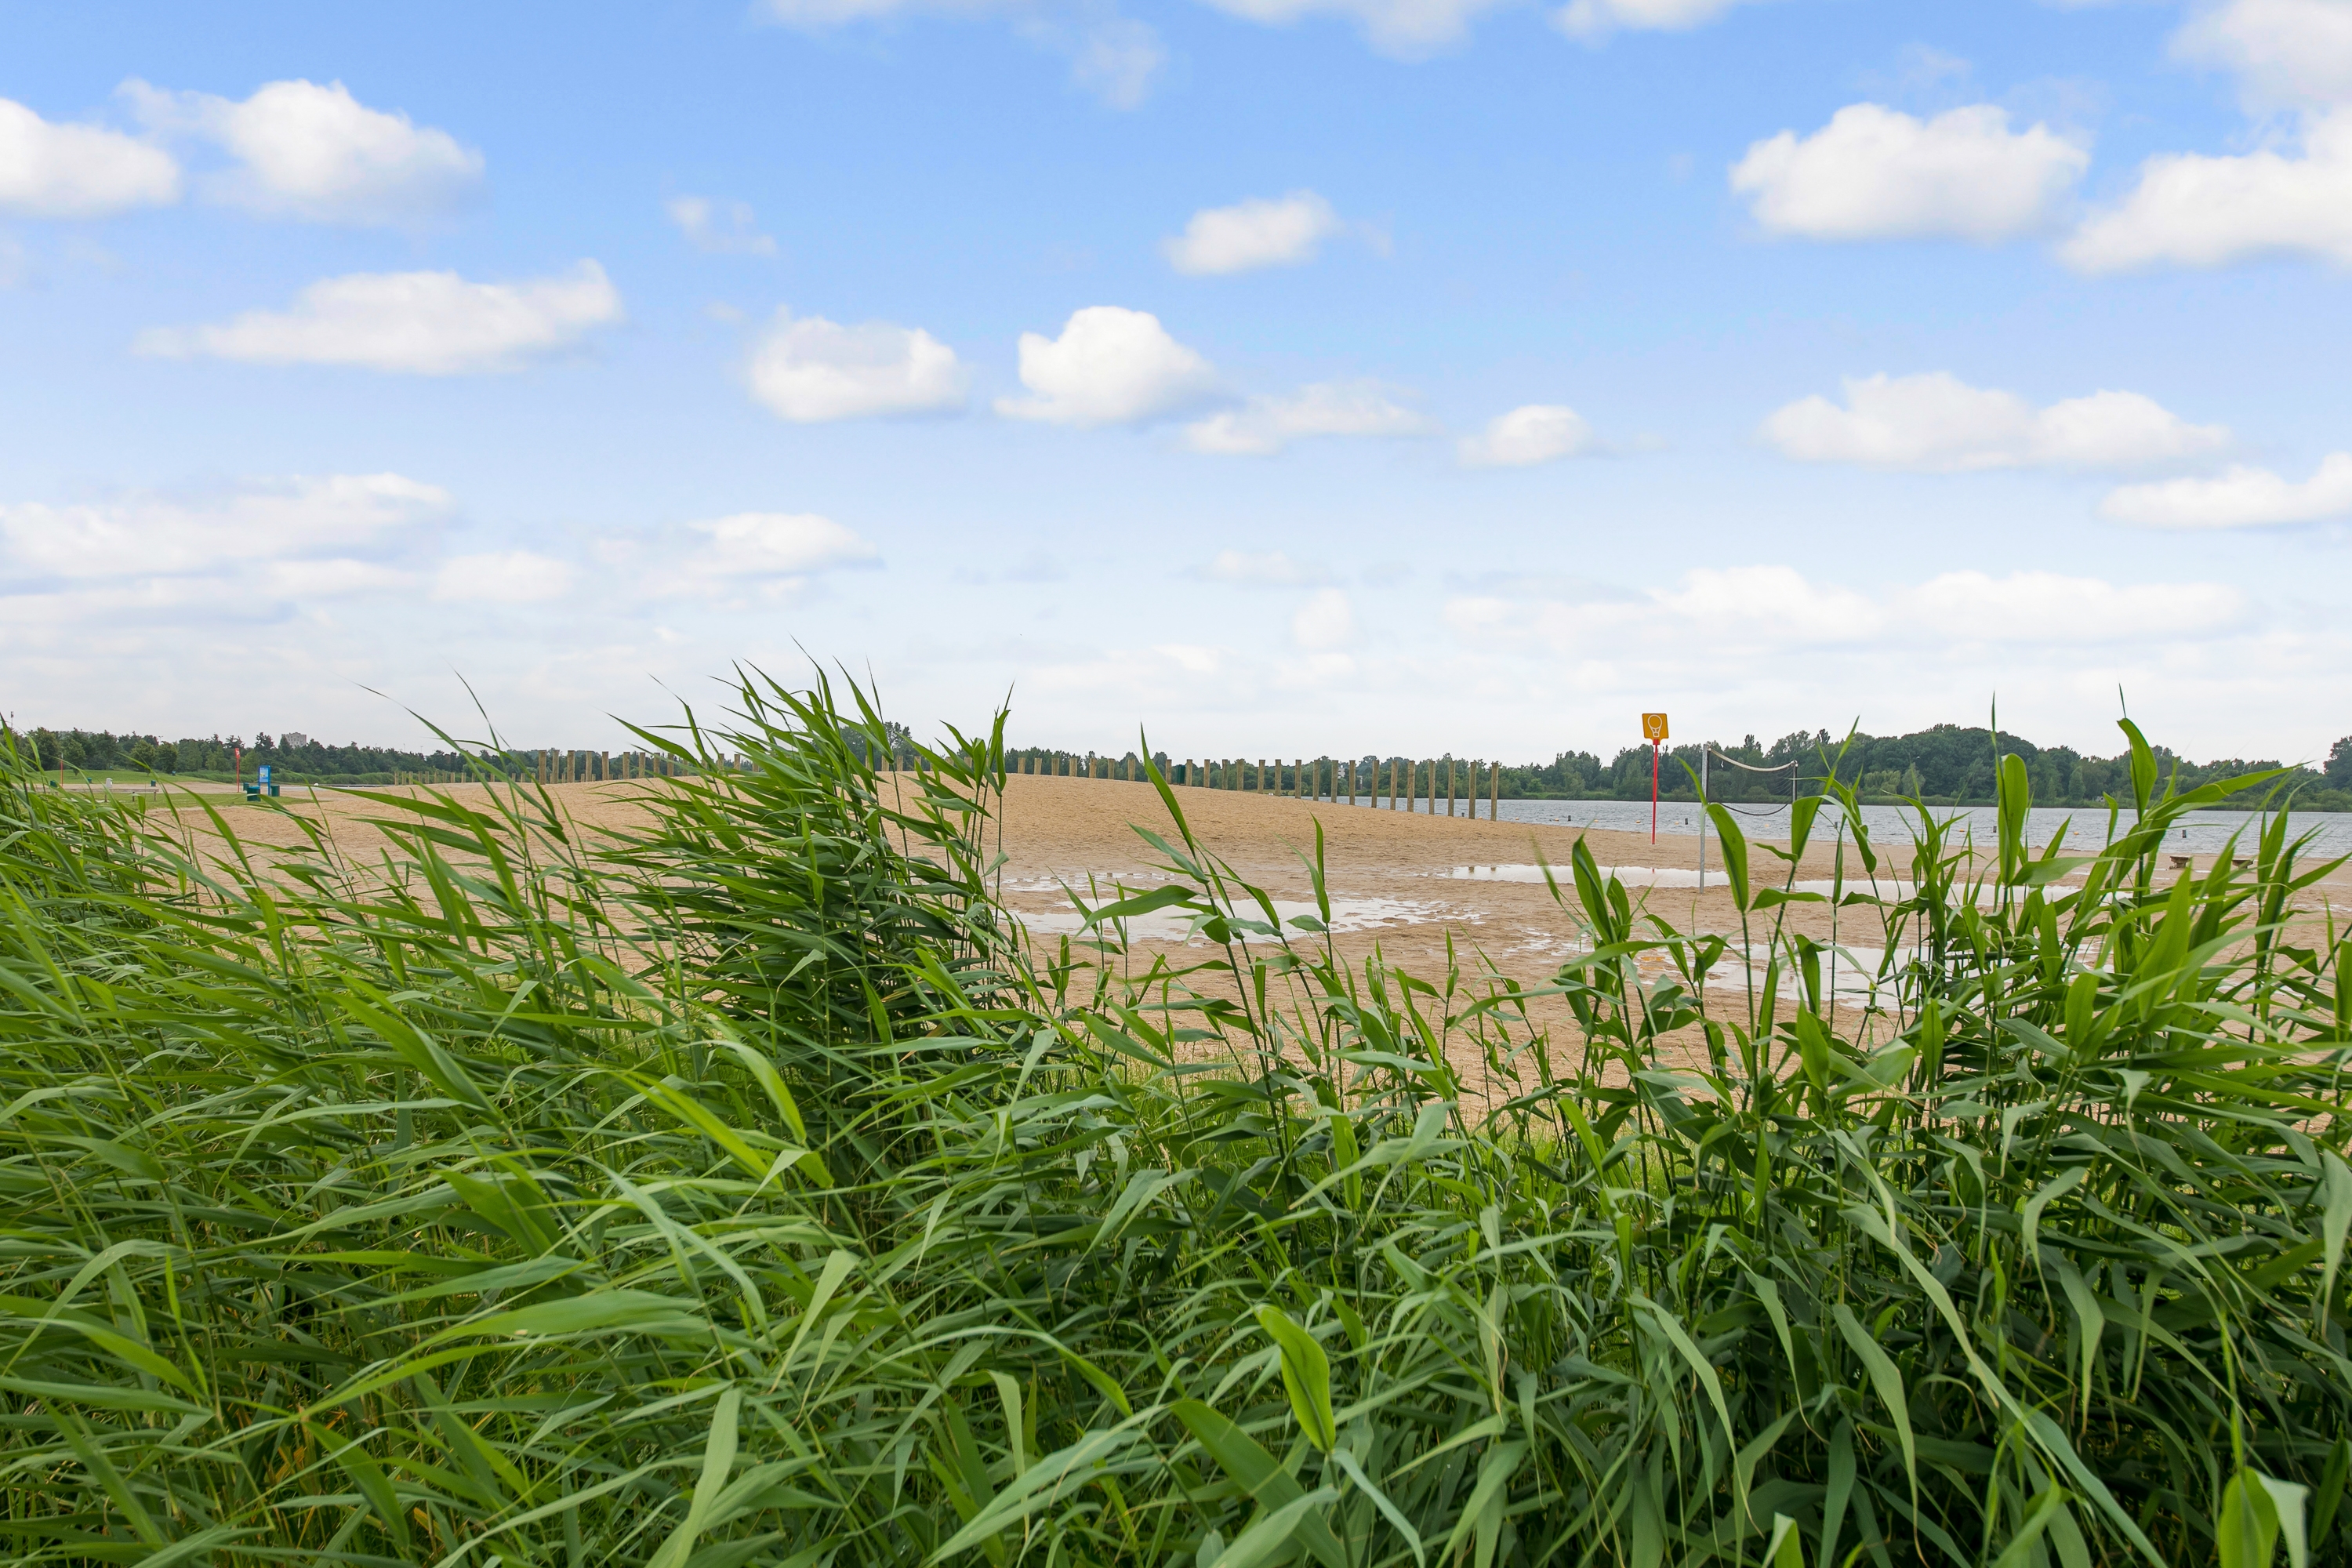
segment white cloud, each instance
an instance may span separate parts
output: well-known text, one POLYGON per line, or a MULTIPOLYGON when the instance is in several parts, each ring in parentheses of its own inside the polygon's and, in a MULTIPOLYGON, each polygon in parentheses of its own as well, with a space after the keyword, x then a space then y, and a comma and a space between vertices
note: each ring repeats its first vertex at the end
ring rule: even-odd
POLYGON ((747 375, 752 396, 783 419, 802 423, 958 411, 965 405, 967 373, 953 351, 924 331, 877 321, 845 327, 820 317, 795 319, 781 309, 754 350, 747 375))
POLYGON ((141 206, 167 205, 179 199, 181 181, 180 166, 168 152, 131 136, 101 127, 47 121, 21 103, 0 98, 0 210, 45 218, 94 218, 141 206))
POLYGON ((390 372, 434 375, 507 372, 578 345, 591 330, 622 320, 621 298, 598 263, 588 259, 564 275, 514 283, 474 283, 450 271, 346 275, 313 283, 284 311, 249 311, 225 324, 150 331, 136 340, 136 353, 164 357, 210 356, 268 364, 310 363, 352 365, 390 372))
POLYGON ((2034 571, 2017 572, 1999 580, 1975 570, 1945 574, 1896 596, 1894 606, 1905 626, 1957 642, 2098 644, 2209 633, 2236 623, 2245 612, 2244 598, 2233 588, 2210 583, 2126 584, 2034 571))
POLYGON ((1987 104, 1956 109, 1925 121, 1877 104, 1859 102, 1838 110, 1825 128, 1801 140, 1790 130, 1753 144, 1729 173, 1731 189, 1750 198, 1757 221, 1769 232, 1825 240, 1947 237, 1990 243, 2043 230, 2060 216, 2089 163, 2089 152, 2042 124, 2011 132, 2005 110, 1987 104))
POLYGON ((2314 119, 2305 126, 2298 147, 2285 153, 2270 147, 2238 155, 2165 154, 2148 159, 2141 166, 2137 185, 2120 203, 2093 214, 2062 248, 2064 260, 2083 270, 2099 274, 2164 263, 2210 268, 2269 254, 2306 254, 2352 265, 2352 109, 2314 119))
POLYGON ((1401 405, 1376 382, 1338 381, 1308 384, 1289 398, 1253 397, 1241 409, 1223 411, 1184 427, 1184 443, 1195 451, 1219 455, 1273 455, 1285 449, 1293 440, 1318 437, 1383 437, 1422 436, 1433 433, 1436 427, 1426 416, 1401 405))
POLYGON ((688 195, 675 197, 665 203, 665 212, 697 249, 714 254, 745 254, 773 258, 779 251, 773 237, 758 232, 751 205, 739 201, 724 204, 724 222, 719 221, 723 208, 709 198, 688 195))
POLYGON ((1034 397, 998 399, 996 409, 1005 416, 1085 426, 1144 422, 1174 413, 1213 394, 1214 371, 1200 354, 1173 340, 1153 313, 1098 305, 1074 311, 1057 339, 1025 331, 1019 339, 1019 375, 1034 397))
POLYGON ((1313 16, 1329 16, 1353 22, 1377 50, 1401 58, 1421 58, 1460 41, 1473 18, 1497 4, 1499 0, 1207 0, 1218 10, 1266 26, 1287 26, 1313 16))
POLYGON ((2179 58, 2226 69, 2237 76, 2250 106, 2258 109, 2352 100, 2352 8, 2339 0, 2224 0, 2191 18, 2173 38, 2173 50, 2179 58))
POLYGON ((1320 584, 1328 581, 1328 569, 1316 563, 1297 561, 1282 551, 1259 553, 1227 550, 1218 552, 1202 574, 1213 581, 1253 586, 1297 586, 1320 584))
POLYGON ((114 503, 55 506, 39 503, 0 505, 0 565, 15 574, 74 579, 187 574, 241 562, 333 555, 358 547, 389 543, 444 520, 453 505, 447 491, 394 473, 291 479, 251 484, 224 495, 191 500, 142 494, 114 503))
POLYGON ((1318 652, 1342 649, 1356 639, 1356 624, 1349 597, 1339 588, 1325 588, 1313 595, 1294 615, 1292 622, 1293 639, 1301 649, 1318 652))
POLYGON ((1226 275, 1270 267, 1298 265, 1314 259, 1323 240, 1341 232, 1345 226, 1329 203, 1312 190, 1297 190, 1277 199, 1251 198, 1227 207, 1201 209, 1192 216, 1181 235, 1162 241, 1162 250, 1177 271, 1190 275, 1226 275))
POLYGON ((1482 434, 1461 438, 1457 444, 1458 459, 1466 467, 1517 467, 1535 465, 1592 452, 1597 447, 1589 424, 1570 406, 1552 405, 1527 405, 1491 419, 1482 434))
POLYGON ((2101 512, 2112 520, 2147 527, 2178 530, 2208 530, 2312 522, 2352 515, 2352 453, 2335 453, 2325 458, 2310 479, 2297 482, 2256 467, 2233 466, 2216 478, 2179 479, 2123 487, 2112 491, 2102 502, 2101 512))
POLYGON ((1761 640, 1777 646, 1800 647, 1863 641, 1876 636, 1884 623, 1885 610, 1864 595, 1839 586, 1816 584, 1792 567, 1774 564, 1692 570, 1675 588, 1653 590, 1649 596, 1654 609, 1696 629, 1698 637, 1749 647, 1761 640))
POLYGON ((315 599, 393 591, 408 586, 415 579, 411 573, 383 563, 346 558, 311 561, 283 561, 272 563, 262 573, 262 584, 268 596, 278 598, 315 599))
POLYGON ((2106 390, 2036 409, 2012 392, 1971 387, 1946 372, 1904 376, 1875 375, 1844 382, 1845 407, 1815 395, 1785 405, 1766 419, 1761 435, 1778 449, 1794 459, 1929 471, 1959 471, 2032 467, 2117 469, 2145 468, 2208 456, 2226 447, 2231 437, 2221 426, 2192 426, 2142 395, 2106 390))
POLYGON ((218 145, 237 165, 206 180, 204 188, 212 198, 262 214, 325 222, 363 225, 408 225, 444 214, 471 197, 482 181, 484 157, 441 129, 416 126, 404 112, 375 110, 357 101, 340 80, 321 85, 299 79, 268 83, 241 102, 201 92, 169 92, 134 79, 122 85, 121 93, 142 121, 157 132, 201 138, 218 145))
POLYGON ((747 512, 687 525, 708 539, 681 565, 687 586, 710 592, 801 578, 829 569, 876 564, 879 555, 874 545, 846 527, 822 515, 747 512))
POLYGON ((1052 28, 1040 40, 1056 46, 1069 58, 1072 81, 1111 108, 1132 110, 1147 100, 1167 57, 1157 31, 1148 24, 1130 18, 1111 16, 1097 19, 1069 35, 1052 28))
POLYGON ((1855 587, 1813 580, 1790 565, 1758 564, 1699 569, 1634 596, 1583 602, 1466 595, 1447 602, 1443 615, 1457 635, 1481 648, 1529 641, 1557 658, 1606 657, 1624 645, 1678 651, 1644 668, 1644 679, 1703 683, 1720 677, 1724 660, 1799 653, 1882 659, 1891 638, 1914 656, 1929 649, 2123 646, 2209 637, 2242 627, 2249 606, 2238 589, 2209 582, 2122 584, 2039 571, 2020 571, 1998 577, 1969 569, 1941 574, 1922 582, 1855 587))
POLYGON ((1717 19, 1742 0, 1571 0, 1554 16, 1555 24, 1571 37, 1595 43, 1620 30, 1680 31, 1691 29, 1717 19))
POLYGON ((437 601, 517 604, 547 602, 570 593, 577 574, 569 563, 530 551, 516 550, 457 556, 444 562, 436 576, 432 595, 437 601))

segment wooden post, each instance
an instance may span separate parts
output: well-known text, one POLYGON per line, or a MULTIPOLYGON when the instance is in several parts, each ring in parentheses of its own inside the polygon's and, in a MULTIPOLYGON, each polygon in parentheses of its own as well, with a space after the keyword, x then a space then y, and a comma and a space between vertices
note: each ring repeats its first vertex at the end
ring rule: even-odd
POLYGON ((1499 762, 1489 764, 1489 822, 1496 820, 1499 797, 1499 762))

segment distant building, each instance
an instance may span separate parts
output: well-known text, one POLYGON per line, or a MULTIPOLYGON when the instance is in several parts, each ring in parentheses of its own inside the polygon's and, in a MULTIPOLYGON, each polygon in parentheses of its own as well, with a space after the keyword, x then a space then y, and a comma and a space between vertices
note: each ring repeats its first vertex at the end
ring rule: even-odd
POLYGON ((280 736, 280 744, 282 748, 299 748, 309 744, 309 737, 301 731, 287 731, 280 736))

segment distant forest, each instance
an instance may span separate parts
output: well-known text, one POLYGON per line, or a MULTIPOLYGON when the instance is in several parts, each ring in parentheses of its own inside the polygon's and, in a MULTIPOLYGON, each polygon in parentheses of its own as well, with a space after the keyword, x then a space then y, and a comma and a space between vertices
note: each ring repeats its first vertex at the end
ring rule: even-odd
POLYGON ((329 745, 296 733, 278 738, 260 731, 248 742, 240 736, 160 740, 157 736, 95 731, 36 729, 19 738, 30 742, 44 770, 98 773, 147 770, 159 774, 226 781, 238 772, 234 753, 243 751, 242 775, 251 780, 258 764, 272 764, 274 774, 288 783, 321 782, 361 784, 388 784, 395 773, 463 770, 467 760, 452 751, 421 752, 356 744, 329 745))
MULTIPOLYGON (((2026 762, 2037 805, 2096 805, 2105 795, 2129 796, 2128 756, 2093 757, 2065 746, 2043 747, 2005 731, 1948 724, 1896 737, 1857 735, 1843 742, 1825 731, 1792 732, 1766 746, 1748 735, 1736 745, 1715 742, 1717 754, 1765 769, 1796 762, 1799 793, 1818 794, 1832 757, 1840 775, 1871 799, 1921 798, 1932 804, 1990 803, 1995 755, 2015 753, 2026 762)), ((226 780, 232 775, 232 750, 242 748, 245 776, 264 762, 288 782, 381 784, 398 772, 463 771, 467 759, 451 751, 421 752, 356 744, 331 745, 296 734, 160 740, 154 735, 39 729, 26 734, 46 770, 133 771, 226 780)), ((1651 785, 1651 749, 1629 745, 1605 763, 1593 752, 1561 752, 1549 763, 1501 766, 1500 794, 1509 799, 1647 799, 1651 785)), ((2352 811, 2352 735, 2337 742, 2323 767, 2299 767, 2292 780, 2303 808, 2352 811)), ((1726 801, 1766 801, 1788 796, 1788 773, 1750 773, 1716 760, 1708 766, 1709 796, 1726 801)), ((2158 746, 2160 767, 2185 790, 2209 780, 2280 766, 2275 761, 2231 758, 2195 763, 2158 746)), ((1691 801, 1702 747, 1692 743, 1665 748, 1660 779, 1664 798, 1691 801)), ((1360 780, 1396 763, 1427 760, 1366 756, 1357 761, 1360 780)), ((1297 787, 1296 767, 1283 768, 1281 788, 1297 787)), ((1486 764, 1480 763, 1478 792, 1486 793, 1486 764)), ((1024 757, 1070 754, 1024 752, 1024 757)))
MULTIPOLYGON (((1947 724, 1896 737, 1853 736, 1845 742, 1825 731, 1792 732, 1764 747, 1750 734, 1735 745, 1717 742, 1706 778, 1709 798, 1731 802, 1764 802, 1790 797, 1791 762, 1799 795, 1819 795, 1832 767, 1873 802, 1921 799, 1931 805, 1991 805, 1996 755, 2015 753, 2026 762, 2036 805, 2095 807, 2105 796, 2130 797, 2128 753, 2092 757, 2069 747, 2042 747, 2004 731, 1996 738, 1985 728, 1947 724), (1775 772, 1751 773, 1725 763, 1723 758, 1775 772)), ((1606 763, 1593 752, 1561 752, 1549 763, 1500 766, 1499 793, 1505 799, 1648 799, 1652 786, 1652 750, 1638 744, 1622 748, 1606 763)), ((1407 768, 1419 795, 1446 796, 1446 764, 1454 763, 1461 793, 1487 794, 1489 763, 1480 758, 1473 785, 1468 759, 1367 755, 1353 761, 1358 790, 1387 795, 1391 770, 1407 768)), ((2323 768, 2298 767, 2282 783, 2294 789, 2298 808, 2352 811, 2352 735, 2336 742, 2323 768)), ((2277 768, 2279 762, 2231 758, 2195 763, 2161 746, 2154 748, 2163 775, 2185 791, 2207 781, 2277 768)), ((1259 759, 1195 759, 1159 752, 1154 758, 1175 779, 1189 783, 1194 766, 1204 764, 1212 786, 1258 788, 1259 759)), ((1694 801, 1702 745, 1667 746, 1659 761, 1662 798, 1694 801)), ((1022 751, 1014 771, 1086 771, 1086 758, 1067 752, 1022 751)), ((1297 759, 1265 759, 1265 785, 1287 794, 1299 788, 1297 759)), ((1314 773, 1310 758, 1309 780, 1329 789, 1329 773, 1314 773)), ((2264 791, 2231 804, 2254 807, 2264 791)), ((1108 759, 1117 773, 1134 758, 1108 759)))
MULTIPOLYGON (((1871 799, 1925 799, 1931 804, 1991 804, 1996 756, 2014 753, 2026 762, 2036 805, 2095 805, 2105 797, 2130 798, 2128 752, 2098 758, 2064 746, 2042 747, 2004 731, 1996 739, 1986 728, 1945 724, 1898 737, 1855 734, 1846 742, 1824 731, 1793 732, 1765 747, 1751 734, 1736 746, 1714 742, 1716 753, 1762 768, 1796 762, 1799 794, 1818 794, 1832 759, 1838 776, 1871 799)), ((1651 748, 1624 747, 1605 765, 1592 752, 1561 752, 1549 765, 1501 770, 1505 798, 1648 798, 1651 787, 1651 748)), ((2352 811, 2352 735, 2336 742, 2324 767, 2299 767, 2290 780, 2301 808, 2352 811)), ((2159 745, 2154 749, 2164 777, 2176 777, 2182 791, 2211 780, 2280 767, 2276 760, 2222 759, 2196 763, 2159 745)), ((1715 761, 1706 772, 1709 797, 1733 801, 1787 798, 1789 774, 1753 774, 1715 761)), ((1665 747, 1660 779, 1662 795, 1680 801, 1696 797, 1689 780, 1700 769, 1700 744, 1665 747)), ((2259 793, 2237 804, 2259 805, 2259 793)))

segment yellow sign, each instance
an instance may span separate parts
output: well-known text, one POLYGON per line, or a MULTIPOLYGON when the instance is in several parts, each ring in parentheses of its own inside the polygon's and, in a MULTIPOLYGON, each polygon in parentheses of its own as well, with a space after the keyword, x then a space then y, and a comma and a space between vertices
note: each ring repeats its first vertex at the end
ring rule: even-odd
POLYGON ((1642 715, 1643 731, 1645 739, 1656 742, 1668 739, 1668 715, 1663 712, 1649 712, 1642 715))

